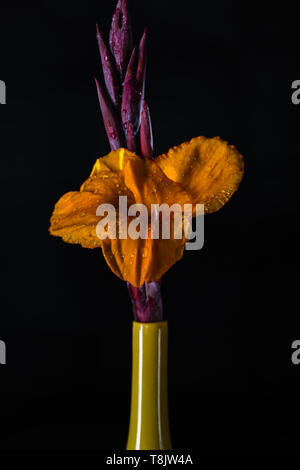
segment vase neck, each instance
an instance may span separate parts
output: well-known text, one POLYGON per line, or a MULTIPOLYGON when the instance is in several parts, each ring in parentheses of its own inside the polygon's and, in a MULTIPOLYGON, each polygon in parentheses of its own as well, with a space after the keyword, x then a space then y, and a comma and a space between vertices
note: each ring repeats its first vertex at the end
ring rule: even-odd
POLYGON ((133 322, 132 367, 132 382, 131 405, 130 423, 128 440, 127 445, 127 450, 167 450, 171 449, 171 444, 169 428, 168 413, 167 382, 167 362, 168 328, 167 321, 152 323, 143 323, 133 322))

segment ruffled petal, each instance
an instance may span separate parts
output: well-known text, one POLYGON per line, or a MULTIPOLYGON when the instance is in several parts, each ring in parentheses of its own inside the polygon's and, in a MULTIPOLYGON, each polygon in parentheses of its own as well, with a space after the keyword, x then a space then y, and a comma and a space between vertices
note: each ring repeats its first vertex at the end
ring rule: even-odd
POLYGON ((107 239, 102 242, 102 250, 107 263, 113 272, 121 279, 128 282, 134 286, 139 287, 146 283, 158 280, 172 267, 183 255, 185 239, 175 240, 173 237, 169 240, 153 240, 149 238, 146 240, 141 239, 133 240, 129 238, 124 240, 116 239, 107 239))
POLYGON ((127 188, 131 191, 134 196, 136 203, 143 203, 150 212, 152 204, 167 204, 171 206, 174 204, 179 204, 183 208, 183 204, 191 204, 191 197, 184 189, 181 184, 176 183, 167 177, 156 162, 157 161, 142 158, 136 155, 134 155, 127 160, 124 169, 124 182, 127 188))
MULTIPOLYGON (((165 175, 156 162, 132 154, 127 156, 123 171, 124 185, 133 197, 135 203, 146 205, 148 217, 148 239, 144 240, 140 238, 136 241, 129 237, 125 239, 107 239, 103 241, 102 248, 105 258, 112 271, 122 279, 137 287, 149 282, 157 280, 177 261, 182 257, 185 243, 184 233, 180 239, 174 239, 174 233, 183 228, 183 217, 175 218, 170 216, 170 239, 166 240, 160 239, 156 240, 151 238, 151 215, 154 203, 158 206, 166 204, 170 207, 174 204, 178 204, 182 210, 184 204, 191 204, 191 199, 181 185, 172 181, 165 175)), ((161 218, 157 214, 155 221, 161 223, 161 218)), ((128 226, 133 218, 128 217, 128 226)))
POLYGON ((125 186, 124 182, 124 178, 122 174, 118 174, 108 171, 103 171, 99 173, 93 173, 82 185, 80 189, 81 192, 90 192, 101 197, 103 202, 113 204, 116 209, 118 208, 119 200, 119 196, 127 196, 129 205, 134 203, 134 197, 131 191, 125 186))
POLYGON ((111 152, 107 155, 98 159, 95 163, 92 171, 90 176, 103 172, 107 172, 118 173, 122 171, 128 159, 135 156, 135 154, 124 148, 119 149, 111 152))
POLYGON ((101 241, 96 233, 96 227, 101 218, 96 215, 96 211, 99 205, 104 204, 112 204, 117 210, 119 203, 119 196, 123 195, 128 197, 128 204, 134 203, 133 194, 124 186, 123 169, 123 163, 133 154, 125 149, 121 149, 111 152, 106 156, 97 160, 90 176, 82 185, 79 192, 70 192, 66 194, 60 199, 56 205, 50 221, 50 233, 55 236, 61 236, 65 242, 79 244, 86 248, 95 248, 101 246, 101 241))
POLYGON ((205 204, 205 213, 212 213, 220 209, 230 198, 237 189, 242 178, 244 169, 244 165, 242 157, 235 147, 229 144, 218 137, 212 138, 207 138, 202 136, 193 139, 189 142, 184 143, 169 150, 167 154, 163 154, 156 159, 157 163, 169 179, 181 184, 187 192, 191 195, 193 204, 205 204))
POLYGON ((159 204, 166 203, 170 205, 177 203, 183 205, 191 202, 191 198, 181 185, 170 179, 167 176, 161 169, 155 160, 146 159, 135 154, 124 148, 120 148, 97 160, 94 166, 90 176, 81 186, 81 191, 89 191, 100 194, 101 188, 105 192, 112 190, 117 195, 127 195, 131 201, 127 203, 144 203, 149 210, 152 204, 159 204), (106 182, 110 185, 107 188, 101 184, 106 182))
POLYGON ((50 222, 50 233, 55 236, 60 236, 66 242, 74 244, 80 244, 85 248, 95 248, 101 246, 101 242, 96 233, 96 227, 101 217, 96 216, 96 211, 99 205, 103 203, 103 195, 96 195, 89 192, 68 192, 56 203, 50 222))
POLYGON ((103 254, 107 263, 113 272, 123 280, 128 282, 137 287, 143 284, 147 272, 152 261, 151 245, 150 240, 141 240, 143 239, 133 240, 128 238, 124 240, 116 239, 107 239, 103 241, 102 246, 103 254))

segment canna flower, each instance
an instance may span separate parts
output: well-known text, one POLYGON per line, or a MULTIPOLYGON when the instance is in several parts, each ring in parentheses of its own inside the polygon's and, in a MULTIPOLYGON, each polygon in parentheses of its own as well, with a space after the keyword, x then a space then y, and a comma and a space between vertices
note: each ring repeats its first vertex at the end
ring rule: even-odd
MULTIPOLYGON (((100 204, 111 204, 118 209, 119 196, 126 196, 129 204, 144 204, 151 211, 151 205, 165 203, 169 205, 204 204, 205 213, 209 214, 218 210, 227 202, 238 187, 243 175, 243 159, 235 147, 217 137, 213 138, 198 137, 171 149, 166 154, 153 159, 146 159, 124 148, 112 151, 108 155, 97 160, 89 178, 82 184, 80 191, 68 192, 57 203, 51 218, 50 233, 61 238, 68 243, 80 244, 86 248, 101 248, 107 263, 115 274, 136 288, 158 280, 182 257, 186 240, 184 236, 180 239, 175 239, 172 229, 170 239, 142 239, 120 238, 118 231, 116 238, 102 240, 97 236, 96 228, 101 217, 95 215, 100 204)), ((151 223, 149 219, 149 230, 151 230, 151 223)))
MULTIPOLYGON (((128 205, 143 204, 151 215, 151 204, 183 205, 188 204, 204 204, 206 215, 219 210, 230 198, 237 189, 242 178, 244 165, 243 160, 236 148, 217 137, 213 138, 198 137, 171 149, 168 153, 154 159, 152 127, 149 109, 145 101, 145 86, 147 62, 146 46, 147 40, 145 30, 138 45, 134 47, 130 16, 128 11, 127 0, 118 0, 112 20, 108 44, 104 39, 97 24, 96 33, 102 68, 102 80, 95 80, 99 103, 111 151, 107 156, 97 159, 91 174, 78 191, 68 192, 56 204, 50 222, 50 233, 69 243, 79 244, 86 248, 101 249, 109 266, 114 273, 127 283, 129 294, 132 302, 134 318, 141 322, 163 321, 161 290, 161 278, 183 255, 186 240, 184 236, 180 239, 174 236, 175 215, 171 222, 170 239, 134 239, 121 237, 118 229, 116 238, 100 239, 97 235, 97 227, 102 218, 97 215, 97 208, 104 203, 119 208, 119 196, 127 196, 128 205)), ((149 234, 152 230, 151 221, 147 221, 149 234)), ((116 222, 114 227, 120 229, 120 223, 116 222)), ((179 224, 185 223, 183 217, 179 224)))

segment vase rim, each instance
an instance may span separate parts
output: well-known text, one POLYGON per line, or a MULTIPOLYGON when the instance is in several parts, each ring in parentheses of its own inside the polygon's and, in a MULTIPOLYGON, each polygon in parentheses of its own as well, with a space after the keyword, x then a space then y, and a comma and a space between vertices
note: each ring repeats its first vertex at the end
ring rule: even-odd
POLYGON ((155 327, 165 325, 169 324, 168 323, 166 320, 155 322, 140 322, 133 320, 133 325, 137 326, 148 327, 155 327))

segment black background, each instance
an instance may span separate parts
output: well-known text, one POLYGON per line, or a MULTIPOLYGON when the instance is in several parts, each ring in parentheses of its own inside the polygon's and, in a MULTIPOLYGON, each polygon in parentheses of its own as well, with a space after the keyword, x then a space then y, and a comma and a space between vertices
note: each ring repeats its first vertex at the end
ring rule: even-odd
MULTIPOLYGON (((299 27, 294 9, 287 3, 263 7, 251 2, 133 0, 131 4, 136 41, 147 23, 149 36, 149 57, 147 95, 153 122, 156 154, 197 135, 220 136, 236 146, 244 156, 247 171, 239 190, 221 211, 206 217, 205 246, 200 252, 188 252, 163 278, 164 311, 169 323, 169 398, 171 427, 174 449, 300 448, 299 366, 291 365, 291 343, 300 337, 298 270, 299 132, 300 107, 291 103, 291 82, 300 78, 299 27)), ((97 157, 107 154, 109 147, 101 120, 93 78, 100 70, 95 34, 96 20, 107 36, 115 1, 84 2, 43 1, 37 6, 23 1, 23 6, 0 3, 0 77, 7 85, 7 105, 0 106, 1 198, 1 284, 0 337, 7 345, 7 365, 0 367, 0 449, 123 449, 126 444, 130 406, 131 333, 132 311, 126 287, 107 267, 101 253, 66 244, 48 235, 48 221, 55 203, 64 192, 77 189, 88 176, 97 157)))

